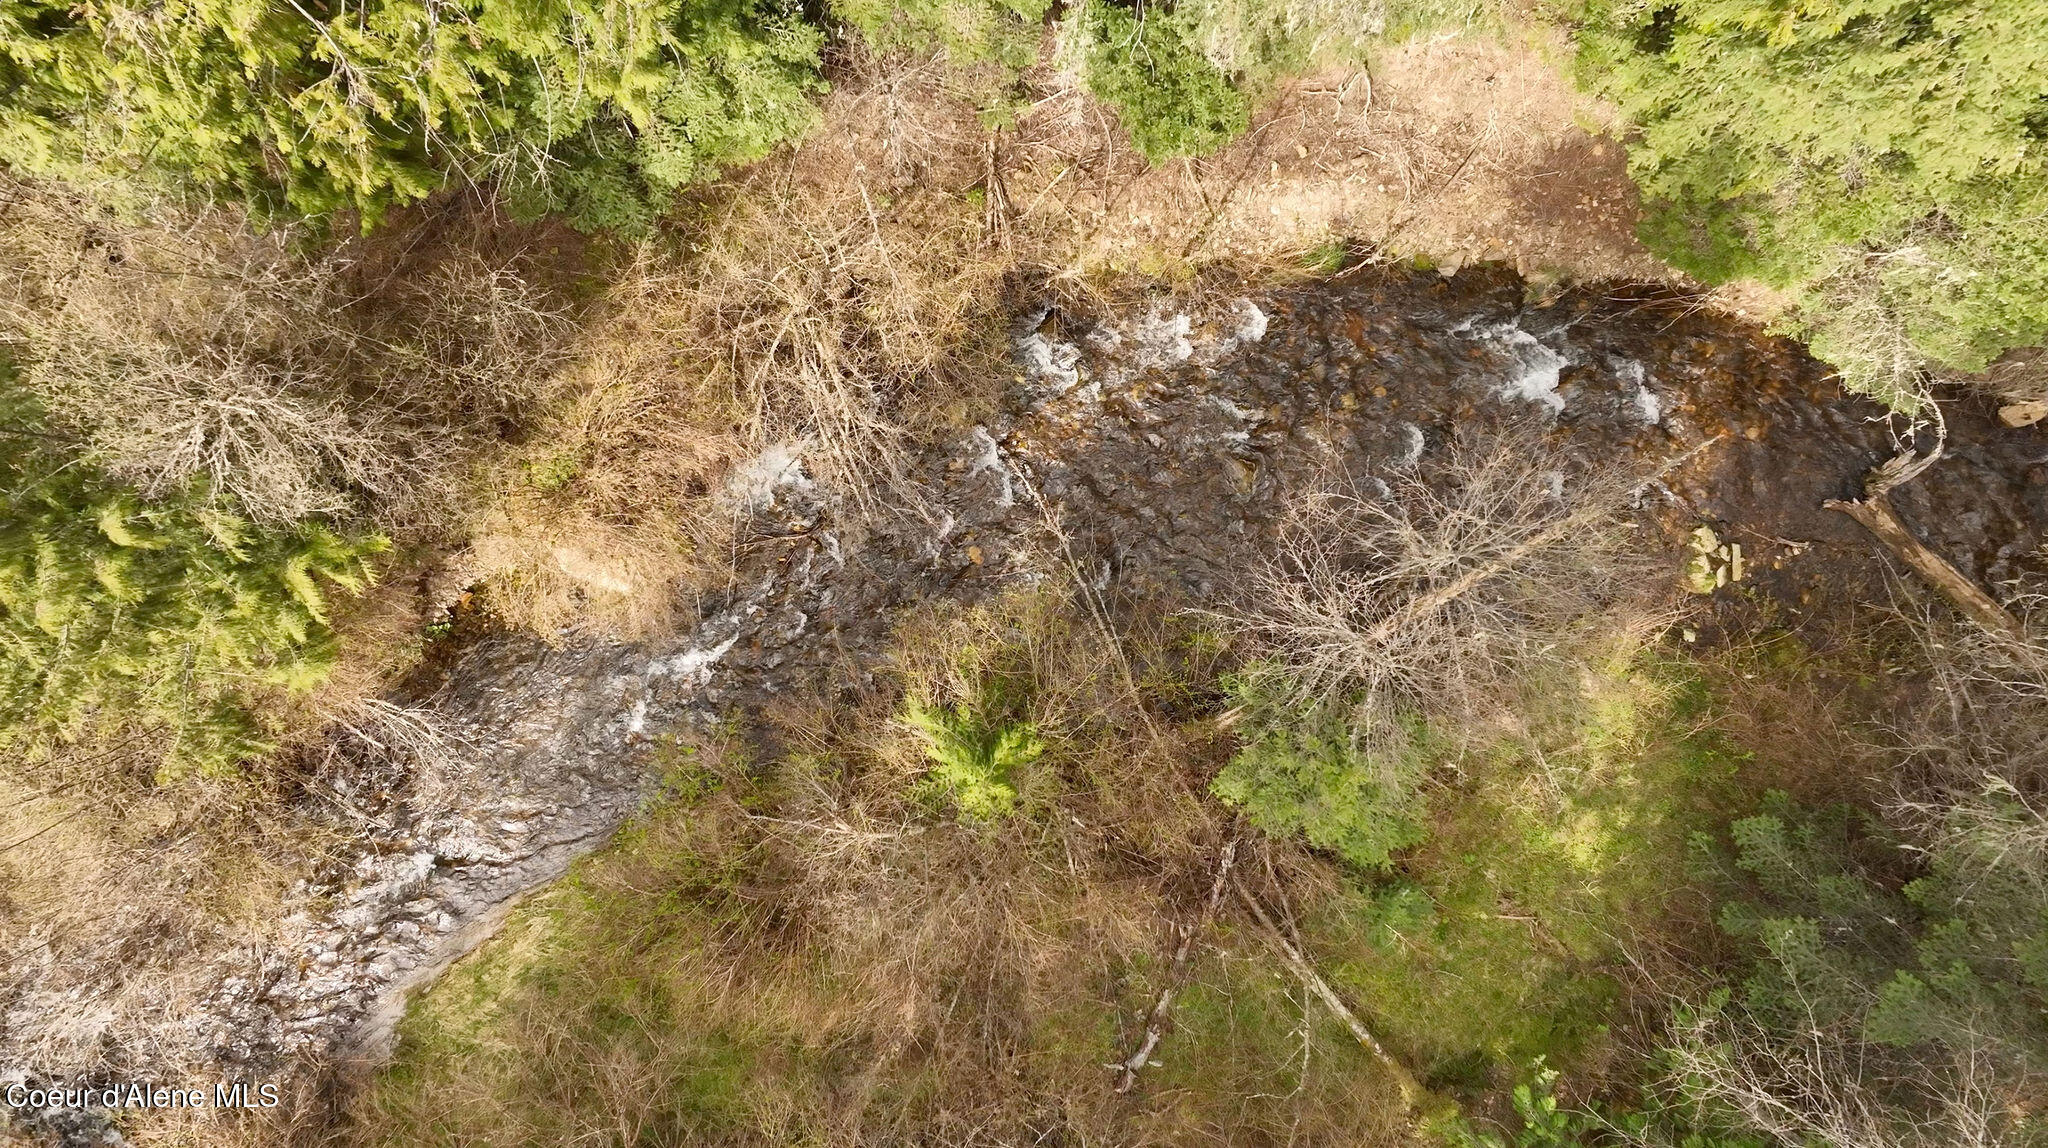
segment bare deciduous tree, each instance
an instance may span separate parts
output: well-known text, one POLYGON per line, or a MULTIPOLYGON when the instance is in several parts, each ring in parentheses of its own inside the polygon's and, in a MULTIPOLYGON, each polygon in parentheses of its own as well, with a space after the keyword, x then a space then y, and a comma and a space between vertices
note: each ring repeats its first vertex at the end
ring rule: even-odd
POLYGON ((1691 1097, 1735 1114, 1744 1125, 1781 1143, 1844 1148, 1998 1148, 2013 1143, 1998 1112, 2004 1102, 1990 1063, 1978 1050, 1968 1049, 1948 1055, 1922 1056, 1878 1047, 1830 1026, 1817 1025, 1805 1032, 1787 1034, 1735 1010, 1703 1010, 1686 1017, 1670 1050, 1673 1074, 1691 1097), (1901 1092, 1911 1095, 1912 1109, 1901 1107, 1901 1092))
POLYGON ((1626 615, 1629 626, 1663 625, 1665 613, 1652 607, 1669 586, 1635 541, 1625 516, 1634 482, 1604 472, 1574 475, 1531 434, 1455 438, 1434 458, 1385 480, 1343 474, 1298 495, 1289 507, 1270 557, 1252 572, 1241 608, 1220 619, 1283 665, 1304 696, 1326 699, 1360 696, 1365 712, 1469 710, 1539 663, 1564 663, 1576 656, 1594 630, 1626 615))
POLYGON ((0 332, 16 347, 22 380, 60 424, 82 437, 96 462, 151 495, 203 481, 259 521, 285 521, 316 513, 369 512, 401 522, 431 513, 499 419, 533 407, 566 351, 569 322, 564 306, 508 265, 465 250, 435 259, 421 274, 395 277, 366 296, 351 281, 360 252, 346 245, 317 258, 302 257, 285 230, 258 235, 233 213, 152 207, 139 221, 123 220, 62 189, 38 188, 17 193, 0 232, 0 332))

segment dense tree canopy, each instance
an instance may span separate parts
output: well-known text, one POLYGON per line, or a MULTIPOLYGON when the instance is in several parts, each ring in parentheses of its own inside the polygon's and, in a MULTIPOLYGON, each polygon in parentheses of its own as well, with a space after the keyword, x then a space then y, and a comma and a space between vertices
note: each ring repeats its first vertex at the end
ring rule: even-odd
POLYGON ((1843 366, 1851 381, 1881 392, 1899 384, 1924 360, 1975 371, 2003 350, 2048 337, 2048 1, 2031 0, 1581 0, 1581 64, 1590 81, 1622 105, 1636 129, 1630 169, 1653 205, 1644 238, 1686 269, 1715 282, 1749 274, 1805 292, 1817 351, 1843 366))
POLYGON ((60 447, 18 401, 0 410, 0 486, 9 501, 0 519, 0 746, 32 758, 59 745, 95 737, 140 735, 161 741, 164 771, 221 773, 263 748, 262 731, 244 703, 248 692, 265 687, 304 690, 324 679, 336 656, 325 603, 329 588, 360 589, 371 577, 370 560, 385 544, 376 537, 345 538, 312 521, 283 529, 257 530, 225 507, 195 494, 149 506, 60 447))
POLYGON ((722 163, 749 160, 809 122, 818 38, 793 12, 751 0, 372 0, 354 5, 316 0, 123 0, 80 7, 62 0, 15 0, 0 10, 0 161, 28 172, 73 176, 144 167, 175 173, 256 203, 311 216, 356 209, 370 222, 387 206, 421 198, 456 174, 509 177, 598 222, 619 209, 597 201, 629 189, 622 165, 647 188, 668 189, 722 163), (597 152, 605 161, 595 175, 582 163, 557 173, 564 149, 597 152))

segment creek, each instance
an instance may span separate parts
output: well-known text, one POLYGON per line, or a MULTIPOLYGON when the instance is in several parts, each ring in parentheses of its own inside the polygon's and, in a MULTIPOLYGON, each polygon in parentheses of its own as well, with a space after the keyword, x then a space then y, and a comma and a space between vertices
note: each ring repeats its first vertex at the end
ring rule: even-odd
MULTIPOLYGON (((1535 303, 1512 271, 1482 266, 1454 276, 1368 267, 1316 284, 1129 300, 1106 316, 1047 310, 1019 316, 1005 412, 915 455, 891 513, 857 520, 805 474, 800 445, 779 446, 734 480, 752 513, 732 590, 710 603, 693 631, 669 641, 626 644, 570 632, 554 645, 507 633, 481 638, 397 703, 431 714, 443 732, 434 751, 354 745, 349 767, 322 781, 347 814, 352 850, 303 882, 273 944, 213 960, 209 988, 166 1043, 244 1078, 318 1061, 375 1064, 389 1048, 406 996, 486 939, 525 893, 556 879, 636 812, 654 789, 651 747, 808 683, 873 680, 901 614, 937 597, 970 600, 1049 578, 1076 576, 1109 605, 1160 595, 1191 603, 1224 601, 1270 539, 1290 493, 1336 468, 1364 478, 1415 465, 1465 429, 1520 423, 1542 428, 1569 469, 1619 465, 1644 472, 1696 451, 1643 495, 1639 514, 1675 572, 1698 525, 1744 543, 1751 577, 1714 597, 1771 601, 1788 619, 1885 599, 1886 562, 1867 533, 1822 501, 1856 495, 1864 472, 1895 453, 1900 423, 1872 404, 1842 395, 1827 371, 1796 346, 1653 289, 1576 290, 1535 303)), ((1920 538, 1994 593, 2048 582, 2048 432, 2000 427, 1987 406, 1961 398, 1950 404, 1948 458, 1892 498, 1920 538)), ((151 1054, 128 1050, 141 1074, 151 1054)))

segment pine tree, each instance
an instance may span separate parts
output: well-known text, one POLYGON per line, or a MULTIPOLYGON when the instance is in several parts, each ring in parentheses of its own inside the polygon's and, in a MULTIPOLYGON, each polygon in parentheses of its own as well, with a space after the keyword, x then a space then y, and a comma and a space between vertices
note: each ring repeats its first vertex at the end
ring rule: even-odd
POLYGON ((303 692, 324 679, 336 656, 327 610, 330 589, 359 590, 372 578, 371 558, 387 546, 380 537, 346 537, 310 521, 288 529, 259 530, 199 492, 149 505, 47 439, 25 403, 0 381, 0 488, 9 502, 0 520, 0 746, 32 760, 63 744, 141 733, 160 734, 166 744, 162 774, 222 774, 264 749, 263 731, 248 701, 264 687, 303 692))
POLYGON ((1577 0, 1581 69, 1633 122, 1629 167, 1650 205, 1642 235, 1659 253, 1710 282, 1752 275, 1801 293, 1816 350, 1841 366, 1851 382, 1882 393, 1908 383, 1919 359, 1977 371, 2003 350, 2048 339, 2048 124, 2048 0, 1577 0))
POLYGON ((730 162, 743 162, 809 124, 820 39, 792 6, 773 0, 119 0, 83 6, 64 0, 11 0, 0 8, 0 161, 29 172, 66 177, 145 170, 181 175, 269 210, 320 216, 353 208, 370 224, 387 207, 423 198, 459 172, 471 178, 510 178, 549 207, 575 198, 577 185, 602 177, 564 162, 591 159, 648 173, 633 194, 668 188, 730 162))

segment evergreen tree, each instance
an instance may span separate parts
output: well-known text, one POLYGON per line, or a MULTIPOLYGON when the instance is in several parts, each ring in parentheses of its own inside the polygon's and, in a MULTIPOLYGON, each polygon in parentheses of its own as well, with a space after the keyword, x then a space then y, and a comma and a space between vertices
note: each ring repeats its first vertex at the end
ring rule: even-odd
POLYGON ((1220 68, 1202 52, 1200 15, 1194 8, 1149 8, 1136 11, 1098 0, 1081 7, 1078 30, 1082 43, 1082 78, 1093 95, 1115 108, 1133 143, 1149 162, 1158 163, 1175 156, 1208 154, 1219 150, 1248 129, 1252 102, 1235 77, 1220 68))
POLYGON ((347 538, 313 522, 279 530, 258 530, 200 493, 149 506, 65 450, 41 428, 17 390, 0 378, 0 489, 8 503, 0 519, 0 746, 31 760, 63 743, 138 733, 160 734, 167 745, 161 772, 221 774, 264 748, 262 729, 248 706, 251 692, 267 686, 302 691, 323 680, 336 654, 326 608, 329 588, 361 589, 371 578, 370 559, 386 547, 380 537, 347 538))
POLYGON ((881 50, 925 51, 935 47, 944 52, 948 63, 959 66, 989 63, 1013 75, 1036 62, 1042 22, 1051 5, 1050 0, 835 0, 833 13, 853 25, 870 44, 881 50))
POLYGON ((1851 383, 1881 393, 1899 391, 1924 360, 1978 371, 2003 350, 2048 339, 2048 106, 2048 0, 1577 0, 1581 68, 1597 88, 1620 103, 1635 125, 1629 168, 1650 202, 1642 237, 1679 266, 1713 282, 1751 274, 1802 293, 1815 350, 1841 366, 1851 383))
POLYGON ((1925 1121, 1931 1081, 1949 1064, 1975 1064, 1988 1091, 2017 1086, 2048 1069, 2048 858, 2039 815, 2007 790, 1994 789, 1980 799, 1953 807, 1929 847, 1911 848, 1876 825, 1863 825, 1845 809, 1805 810, 1774 793, 1763 811, 1730 826, 1731 851, 1703 838, 1695 846, 1725 893, 1719 919, 1725 931, 1749 943, 1750 970, 1735 1001, 1748 1017, 1793 1046, 1825 1038, 1851 1048, 1901 1126, 1925 1121))
POLYGON ((0 7, 0 162, 45 175, 76 176, 144 168, 176 173, 270 209, 317 215, 355 208, 369 224, 388 206, 425 197, 458 169, 473 177, 506 177, 521 185, 529 204, 567 207, 590 223, 645 219, 646 205, 610 201, 670 189, 728 163, 749 160, 810 123, 819 37, 781 0, 119 0, 83 6, 64 0, 11 0, 0 7))
POLYGON ((1268 834, 1302 834, 1313 846, 1334 850, 1363 869, 1389 869, 1394 854, 1428 840, 1427 801, 1420 787, 1427 769, 1426 732, 1418 724, 1377 753, 1368 751, 1341 707, 1325 702, 1296 702, 1269 670, 1227 681, 1239 713, 1240 748, 1210 785, 1214 795, 1243 810, 1250 821, 1268 834))

